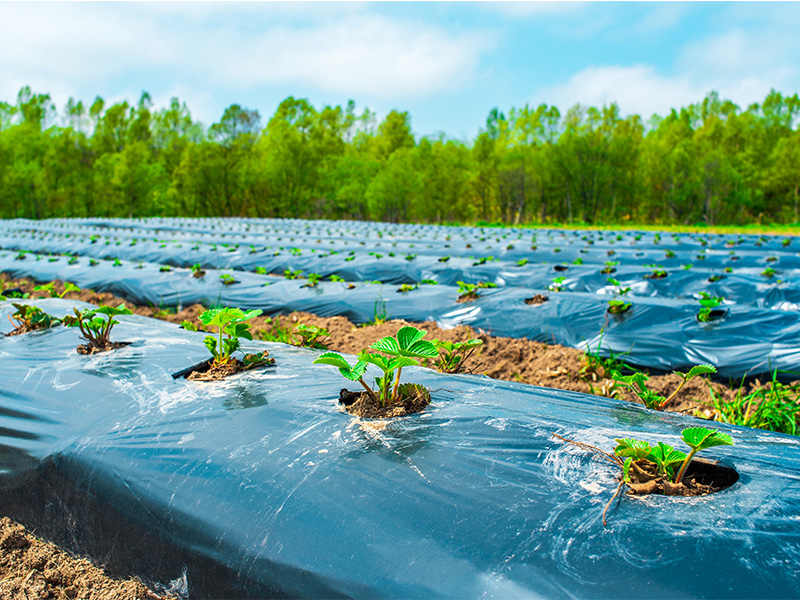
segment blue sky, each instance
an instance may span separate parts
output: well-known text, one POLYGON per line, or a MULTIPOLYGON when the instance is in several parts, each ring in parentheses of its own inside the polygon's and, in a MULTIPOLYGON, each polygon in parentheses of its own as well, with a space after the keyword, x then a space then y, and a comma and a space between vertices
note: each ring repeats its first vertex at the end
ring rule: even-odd
POLYGON ((154 2, 26 3, 2 2, 0 6, 0 100, 13 102, 22 84, 51 94, 60 110, 70 96, 90 103, 98 94, 108 102, 137 101, 143 89, 149 91, 160 108, 174 95, 186 102, 195 118, 210 126, 232 102, 260 111, 264 124, 286 96, 305 97, 316 107, 345 104, 350 99, 382 116, 393 109, 409 111, 416 135, 444 134, 470 140, 484 124, 489 110, 547 103, 565 110, 576 103, 599 106, 616 100, 624 114, 648 116, 702 100, 710 89, 742 106, 762 100, 771 87, 790 95, 800 91, 800 3, 592 2, 466 2, 288 3, 154 2))

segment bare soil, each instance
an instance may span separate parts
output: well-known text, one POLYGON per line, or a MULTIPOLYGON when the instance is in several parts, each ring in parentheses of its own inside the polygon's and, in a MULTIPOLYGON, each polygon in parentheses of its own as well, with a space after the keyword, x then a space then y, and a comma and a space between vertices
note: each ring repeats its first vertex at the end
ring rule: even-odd
POLYGON ((77 353, 83 355, 91 355, 115 350, 116 349, 130 345, 130 342, 109 342, 101 347, 91 343, 82 344, 76 347, 77 353))
POLYGON ((410 384, 400 386, 399 398, 394 402, 384 405, 377 401, 365 391, 361 392, 354 392, 343 389, 340 392, 339 402, 344 405, 347 412, 355 416, 366 418, 390 418, 404 416, 420 412, 430 403, 430 392, 422 386, 410 384))
MULTIPOLYGON (((252 369, 269 365, 275 363, 274 358, 266 358, 262 361, 257 363, 249 364, 239 360, 235 357, 231 357, 227 362, 223 363, 213 362, 209 362, 187 373, 184 377, 189 380, 196 381, 216 381, 224 379, 229 376, 252 369)), ((269 353, 264 352, 264 356, 269 353)))
POLYGON ((165 600, 172 597, 159 596, 136 579, 120 580, 111 578, 101 569, 86 559, 73 556, 61 550, 53 544, 42 540, 29 533, 24 527, 4 516, 0 521, 0 598, 11 600, 40 600, 63 599, 102 600, 165 600))

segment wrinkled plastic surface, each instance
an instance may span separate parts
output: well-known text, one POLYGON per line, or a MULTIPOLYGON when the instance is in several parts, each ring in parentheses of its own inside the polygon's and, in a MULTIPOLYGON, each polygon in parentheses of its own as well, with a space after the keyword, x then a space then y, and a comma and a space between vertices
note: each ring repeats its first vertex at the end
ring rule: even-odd
MULTIPOLYGON (((150 549, 132 561, 149 561, 145 577, 177 578, 183 568, 191 597, 617 598, 626 597, 794 598, 800 585, 800 440, 791 436, 719 425, 736 439, 736 445, 706 452, 737 469, 741 480, 720 494, 698 498, 624 497, 603 529, 600 513, 616 487, 616 468, 551 438, 553 432, 610 450, 616 437, 638 437, 678 444, 681 429, 704 423, 678 414, 657 413, 629 403, 471 376, 446 376, 418 368, 404 369, 404 378, 430 387, 434 402, 421 414, 384 423, 363 423, 340 411, 335 401, 344 381, 331 367, 310 365, 317 352, 274 344, 248 344, 269 349, 277 365, 211 384, 172 379, 171 373, 206 358, 201 336, 159 321, 128 315, 112 334, 133 344, 110 353, 84 357, 76 354, 77 332, 64 328, 0 339, 0 509, 14 517, 33 498, 49 509, 29 514, 27 524, 74 543, 92 537, 107 557, 148 540, 150 549), (232 574, 223 590, 205 575, 215 569, 232 574), (116 523, 112 537, 104 527, 116 523)), ((75 303, 51 300, 36 303, 54 314, 65 314, 75 303)), ((7 322, 10 304, 0 304, 0 323, 7 322)))
MULTIPOLYGON (((445 327, 463 324, 500 336, 529 339, 624 356, 629 364, 660 370, 686 370, 701 362, 715 365, 721 378, 768 377, 777 369, 781 380, 795 380, 800 372, 800 314, 791 310, 770 310, 750 305, 730 305, 726 317, 709 323, 697 322, 698 303, 681 299, 642 295, 631 299, 634 308, 621 316, 606 313, 609 288, 599 288, 597 293, 571 291, 555 293, 542 288, 508 287, 481 290, 481 297, 472 302, 458 303, 458 289, 444 285, 424 285, 402 294, 396 286, 361 283, 319 282, 315 288, 306 287, 307 280, 291 280, 245 272, 233 272, 239 283, 224 286, 219 276, 232 271, 208 270, 202 279, 194 278, 188 268, 162 272, 158 264, 100 261, 94 266, 83 256, 70 265, 67 258, 28 254, 22 261, 8 253, 0 253, 0 270, 17 277, 33 277, 44 282, 57 278, 69 280, 84 288, 111 292, 137 303, 159 307, 187 306, 197 302, 207 306, 223 305, 264 310, 267 315, 304 310, 324 317, 342 315, 359 324, 371 321, 380 313, 414 322, 435 321, 445 327), (537 306, 526 304, 525 300, 537 294, 548 295, 549 301, 537 306)), ((640 282, 642 288, 652 283, 640 282)))

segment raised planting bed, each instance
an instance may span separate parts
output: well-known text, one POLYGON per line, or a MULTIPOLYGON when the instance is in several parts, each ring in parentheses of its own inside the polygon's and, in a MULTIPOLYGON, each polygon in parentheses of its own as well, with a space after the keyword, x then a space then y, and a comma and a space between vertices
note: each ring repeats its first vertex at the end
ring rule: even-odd
MULTIPOLYGON (((365 420, 348 415, 338 403, 343 378, 329 365, 311 365, 321 352, 274 344, 248 342, 246 351, 268 350, 276 366, 242 373, 218 382, 192 382, 172 374, 207 357, 201 334, 181 330, 172 324, 136 316, 120 316, 114 334, 131 345, 93 356, 76 354, 77 331, 61 327, 0 339, 1 407, 0 510, 64 545, 121 562, 151 580, 167 581, 185 574, 190 597, 541 597, 588 598, 628 596, 722 598, 795 597, 800 581, 797 569, 768 567, 794 564, 800 543, 800 531, 792 525, 800 516, 800 441, 790 436, 719 425, 736 443, 707 450, 706 458, 735 470, 739 480, 717 494, 692 497, 623 495, 602 526, 601 512, 618 485, 619 469, 581 448, 553 439, 553 433, 610 451, 619 437, 679 444, 682 430, 708 423, 676 414, 654 412, 629 403, 471 376, 447 376, 408 366, 403 376, 431 390, 431 404, 421 412, 397 419, 365 420)), ((65 316, 76 303, 52 300, 36 303, 55 316, 65 316)), ((1 304, 0 320, 13 309, 1 304)))

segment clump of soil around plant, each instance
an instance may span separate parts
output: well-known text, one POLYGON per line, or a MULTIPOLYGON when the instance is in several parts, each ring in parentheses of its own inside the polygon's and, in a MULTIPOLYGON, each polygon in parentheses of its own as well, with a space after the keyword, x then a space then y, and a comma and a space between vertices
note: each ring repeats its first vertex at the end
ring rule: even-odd
POLYGON ((88 343, 77 346, 76 351, 78 354, 85 355, 91 355, 110 351, 130 345, 130 342, 110 342, 102 347, 101 347, 88 343))
POLYGON ((355 392, 344 389, 340 391, 339 402, 344 405, 346 411, 350 414, 364 418, 388 418, 404 416, 420 412, 430 403, 430 392, 420 385, 406 384, 400 386, 399 399, 395 402, 383 405, 376 401, 366 392, 355 392))
POLYGON ((165 600, 174 596, 165 597, 157 595, 137 579, 121 580, 112 579, 86 559, 73 557, 51 543, 43 541, 28 533, 24 527, 4 516, 0 521, 0 597, 10 599, 25 599, 34 600, 79 598, 85 600, 165 600))
POLYGON ((738 480, 738 475, 735 470, 700 459, 694 459, 690 465, 681 483, 673 483, 666 477, 658 474, 656 465, 648 461, 640 461, 632 462, 630 472, 631 482, 627 484, 629 494, 634 495, 660 494, 670 496, 700 496, 718 492, 731 486, 738 480))
POLYGON ((529 305, 540 305, 550 300, 548 297, 542 294, 535 294, 533 297, 525 299, 525 303, 529 305))
POLYGON ((232 356, 226 363, 220 363, 210 360, 200 364, 184 375, 184 378, 193 381, 217 381, 222 380, 232 375, 257 368, 275 364, 275 358, 269 358, 256 363, 247 363, 232 356))
POLYGON ((459 296, 456 301, 458 303, 464 303, 473 301, 480 297, 480 294, 476 292, 469 292, 459 296))

